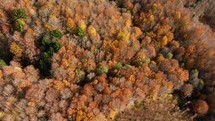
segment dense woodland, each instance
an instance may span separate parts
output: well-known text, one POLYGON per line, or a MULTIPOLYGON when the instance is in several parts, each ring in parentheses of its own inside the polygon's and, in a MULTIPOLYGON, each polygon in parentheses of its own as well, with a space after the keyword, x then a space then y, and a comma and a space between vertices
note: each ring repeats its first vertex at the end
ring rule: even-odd
POLYGON ((0 0, 0 120, 5 121, 108 121, 116 120, 123 121, 133 120, 150 121, 179 121, 183 120, 188 121, 192 120, 211 121, 215 119, 215 39, 214 29, 215 23, 213 14, 215 3, 213 0, 191 0, 188 2, 185 0, 0 0))

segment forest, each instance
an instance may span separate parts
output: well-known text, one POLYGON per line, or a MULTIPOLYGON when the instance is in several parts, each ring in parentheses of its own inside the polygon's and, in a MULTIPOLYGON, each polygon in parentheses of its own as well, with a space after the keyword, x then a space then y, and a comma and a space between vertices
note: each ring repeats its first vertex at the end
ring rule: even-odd
POLYGON ((0 121, 215 121, 215 10, 215 0, 0 0, 0 121))

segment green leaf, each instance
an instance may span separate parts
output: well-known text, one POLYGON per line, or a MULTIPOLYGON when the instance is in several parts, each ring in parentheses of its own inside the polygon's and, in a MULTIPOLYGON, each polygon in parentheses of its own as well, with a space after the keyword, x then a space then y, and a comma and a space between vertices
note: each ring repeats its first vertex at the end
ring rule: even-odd
POLYGON ((103 73, 108 73, 109 69, 107 66, 99 66, 96 70, 96 74, 99 75, 101 75, 103 73))
POLYGON ((142 107, 144 105, 144 101, 139 102, 141 103, 135 103, 134 107, 138 109, 142 107))
POLYGON ((50 42, 47 38, 43 37, 42 40, 42 45, 45 45, 43 46, 48 45, 50 44, 50 42))
POLYGON ((131 65, 127 64, 125 64, 125 68, 128 68, 126 69, 133 67, 131 65))
POLYGON ((58 42, 54 42, 53 46, 52 47, 54 48, 54 52, 56 52, 61 48, 61 44, 58 42))
POLYGON ((0 69, 4 66, 6 66, 7 65, 4 60, 0 59, 0 69))
POLYGON ((97 48, 95 48, 94 51, 95 54, 99 53, 99 49, 97 48))
POLYGON ((202 90, 204 88, 204 84, 205 85, 203 80, 201 79, 200 79, 198 87, 198 90, 202 90))
POLYGON ((53 56, 54 51, 55 52, 53 47, 49 47, 49 50, 46 52, 51 56, 49 57, 53 56))
POLYGON ((196 3, 192 3, 194 4, 191 4, 191 6, 193 9, 196 8, 197 4, 196 3))
POLYGON ((121 62, 119 62, 112 68, 115 69, 119 69, 123 67, 121 66, 123 66, 121 62))
POLYGON ((191 78, 198 78, 199 72, 197 69, 195 69, 191 71, 191 78))
POLYGON ((15 20, 18 19, 22 18, 26 18, 26 13, 24 9, 22 8, 18 9, 15 9, 12 11, 13 17, 15 20))
POLYGON ((133 65, 137 67, 142 66, 143 62, 144 61, 135 61, 134 60, 133 65))
POLYGON ((43 60, 45 61, 49 61, 47 60, 51 57, 50 53, 46 52, 44 52, 43 55, 43 60))
POLYGON ((85 75, 85 72, 79 69, 76 70, 76 74, 77 76, 79 81, 84 79, 85 75))
POLYGON ((148 65, 151 61, 150 58, 146 58, 144 62, 144 63, 148 65))
POLYGON ((57 30, 51 30, 50 32, 50 36, 53 38, 57 37, 55 38, 61 38, 63 35, 60 31, 56 29, 57 30))
POLYGON ((16 20, 15 22, 15 26, 16 30, 20 32, 24 32, 24 25, 20 20, 16 20))
POLYGON ((168 53, 167 55, 166 53, 166 58, 168 59, 172 59, 173 58, 173 54, 172 53, 168 53))
POLYGON ((84 31, 81 27, 78 27, 77 31, 77 35, 80 37, 84 37, 86 33, 84 31))

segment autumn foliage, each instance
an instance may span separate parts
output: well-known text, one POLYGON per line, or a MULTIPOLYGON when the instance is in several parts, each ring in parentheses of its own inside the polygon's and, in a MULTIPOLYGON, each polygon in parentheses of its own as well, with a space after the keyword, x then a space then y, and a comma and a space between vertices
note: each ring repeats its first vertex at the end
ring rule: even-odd
MULTIPOLYGON (((72 0, 46 1, 41 0, 35 1, 31 1, 27 0, 19 1, 8 0, 7 2, 0 0, 0 21, 1 27, 0 36, 8 41, 5 45, 12 56, 12 60, 1 60, 0 71, 0 120, 7 121, 41 121, 45 120, 56 121, 99 121, 114 120, 121 116, 121 121, 132 115, 138 120, 152 119, 148 113, 163 117, 153 118, 161 121, 167 118, 170 120, 176 119, 181 120, 189 120, 196 116, 202 116, 214 114, 214 110, 209 107, 215 107, 213 99, 215 86, 214 83, 215 68, 214 57, 215 53, 213 41, 214 34, 212 30, 207 26, 198 21, 192 14, 189 9, 184 7, 185 1, 175 0, 168 1, 164 0, 98 0, 94 1, 82 0, 72 0), (145 104, 146 110, 142 111, 137 111, 137 117, 133 114, 128 112, 127 116, 122 114, 123 111, 140 107, 145 104), (22 31, 18 31, 16 27, 14 28, 14 19, 22 21, 23 25, 22 31), (180 107, 191 101, 191 106, 180 107), (152 111, 153 106, 160 108, 152 111), (187 112, 183 107, 191 109, 187 112), (162 106, 168 106, 163 109, 162 106)), ((6 58, 4 54, 0 54, 0 59, 6 58)))

